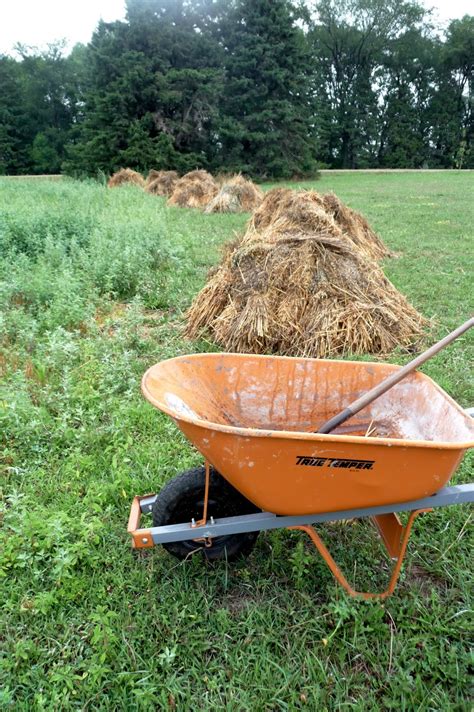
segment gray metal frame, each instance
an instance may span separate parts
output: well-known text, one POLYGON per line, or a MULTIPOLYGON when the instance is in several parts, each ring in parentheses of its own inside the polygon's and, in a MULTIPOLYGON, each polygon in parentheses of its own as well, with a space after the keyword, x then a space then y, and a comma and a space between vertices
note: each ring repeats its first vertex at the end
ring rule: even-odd
MULTIPOLYGON (((345 519, 371 517, 377 515, 454 505, 474 502, 474 483, 445 487, 432 496, 406 502, 373 507, 307 515, 289 516, 281 516, 266 512, 210 520, 203 526, 193 527, 191 523, 186 523, 147 528, 147 534, 151 535, 154 544, 160 544, 194 539, 203 537, 207 538, 249 532, 320 523, 345 519)), ((158 495, 141 498, 140 507, 143 514, 150 513, 158 495)))

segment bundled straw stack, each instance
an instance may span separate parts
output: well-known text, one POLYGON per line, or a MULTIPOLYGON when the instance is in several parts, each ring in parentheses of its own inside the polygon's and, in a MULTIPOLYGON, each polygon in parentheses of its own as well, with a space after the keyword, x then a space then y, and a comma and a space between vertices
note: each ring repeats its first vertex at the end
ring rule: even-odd
POLYGON ((141 174, 129 168, 124 168, 126 169, 121 169, 112 175, 109 179, 107 185, 109 187, 117 187, 121 186, 125 184, 133 184, 141 187, 145 187, 145 180, 141 174))
POLYGON ((326 233, 338 238, 343 235, 354 243, 354 247, 375 259, 380 259, 391 254, 383 242, 370 226, 364 217, 344 204, 334 193, 320 194, 315 191, 296 191, 285 188, 278 188, 268 192, 262 204, 253 214, 247 230, 247 235, 261 232, 271 224, 276 226, 272 234, 278 235, 285 231, 299 231, 306 234, 317 234, 326 233))
POLYGON ((224 179, 217 194, 207 205, 204 210, 205 213, 224 213, 251 212, 261 204, 263 199, 263 191, 251 181, 239 174, 228 178, 224 179))
POLYGON ((168 201, 168 205, 192 208, 204 208, 214 197, 218 191, 218 186, 211 174, 204 170, 195 170, 186 174, 176 181, 173 191, 168 201))
POLYGON ((153 169, 149 172, 146 182, 145 189, 146 192, 156 195, 165 196, 171 196, 174 190, 174 188, 179 178, 178 172, 173 170, 165 171, 157 171, 153 169))
POLYGON ((161 175, 162 171, 154 169, 150 169, 146 179, 146 186, 147 186, 151 183, 158 177, 161 175))
POLYGON ((186 332, 189 337, 207 334, 228 351, 319 357, 353 354, 386 353, 398 346, 409 347, 420 338, 426 321, 385 276, 376 260, 389 252, 361 216, 347 208, 334 196, 322 196, 313 191, 294 191, 278 189, 269 192, 249 223, 246 234, 228 247, 219 266, 214 271, 188 311, 186 332))
POLYGON ((210 173, 204 170, 193 170, 180 178, 178 172, 174 170, 159 170, 151 169, 145 182, 141 174, 128 168, 118 170, 108 181, 108 187, 114 187, 126 184, 134 184, 144 188, 146 192, 155 195, 168 197, 168 205, 203 209, 205 213, 224 212, 250 212, 260 205, 263 199, 263 192, 251 180, 247 180, 239 174, 227 177, 221 180, 219 185, 210 173))

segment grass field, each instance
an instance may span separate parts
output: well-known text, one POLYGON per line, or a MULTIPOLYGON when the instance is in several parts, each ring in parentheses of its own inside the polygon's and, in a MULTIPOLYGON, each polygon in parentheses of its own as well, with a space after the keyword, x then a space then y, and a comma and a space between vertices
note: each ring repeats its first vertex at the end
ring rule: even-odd
MULTIPOLYGON (((132 495, 155 491, 173 475, 201 461, 168 418, 152 408, 140 397, 139 378, 151 363, 182 353, 213 349, 212 343, 184 343, 179 332, 182 313, 204 281, 207 269, 218 259, 218 247, 244 225, 247 216, 205 216, 197 212, 165 208, 163 200, 129 187, 111 192, 96 183, 0 180, 0 426, 2 439, 0 493, 0 709, 29 710, 290 710, 470 710, 469 677, 472 589, 469 508, 452 507, 419 518, 396 594, 384 604, 350 600, 335 583, 320 559, 298 533, 276 532, 261 535, 251 558, 236 565, 204 566, 198 559, 180 564, 160 549, 137 555, 131 551, 125 528, 132 495)), ((471 174, 450 173, 324 175, 316 188, 334 191, 353 207, 364 213, 398 257, 385 263, 386 274, 434 324, 427 343, 463 322, 472 312, 474 186, 471 174)), ((389 567, 368 524, 322 527, 330 547, 357 587, 382 587, 389 567)), ((463 406, 474 405, 471 335, 467 335, 423 368, 463 406)), ((473 457, 466 456, 455 482, 472 480, 473 457)), ((403 364, 409 356, 399 353, 392 360, 403 364)))

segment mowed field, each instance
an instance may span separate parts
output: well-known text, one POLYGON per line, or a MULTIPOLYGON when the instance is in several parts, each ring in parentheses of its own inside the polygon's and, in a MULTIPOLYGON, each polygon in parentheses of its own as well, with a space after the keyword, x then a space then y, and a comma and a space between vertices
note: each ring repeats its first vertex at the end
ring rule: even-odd
MULTIPOLYGON (((182 564, 159 548, 138 555, 132 551, 125 531, 132 495, 154 492, 174 474, 200 463, 200 458, 168 418, 141 399, 140 377, 148 366, 170 356, 216 348, 206 341, 186 342, 181 338, 182 314, 218 259, 220 246, 245 225, 246 215, 203 215, 196 211, 166 208, 163 200, 132 187, 112 190, 93 182, 0 179, 0 609, 0 710, 216 710, 269 712, 279 710, 441 710, 469 710, 469 639, 472 632, 472 531, 468 507, 444 508, 417 519, 400 585, 385 604, 348 599, 302 534, 284 531, 262 534, 250 559, 231 565, 206 566, 196 557, 182 564)), ((354 209, 362 211, 397 257, 385 261, 385 273, 433 323, 427 345, 472 315, 474 174, 455 172, 386 174, 326 174, 313 186, 322 192, 333 190, 354 209)), ((382 588, 390 567, 369 523, 321 526, 326 541, 356 588, 382 588)), ((467 334, 423 368, 464 407, 474 405, 472 374, 473 334, 467 334)), ((454 481, 472 481, 473 455, 466 457, 454 481)), ((390 359, 403 364, 411 357, 395 352, 390 359)))

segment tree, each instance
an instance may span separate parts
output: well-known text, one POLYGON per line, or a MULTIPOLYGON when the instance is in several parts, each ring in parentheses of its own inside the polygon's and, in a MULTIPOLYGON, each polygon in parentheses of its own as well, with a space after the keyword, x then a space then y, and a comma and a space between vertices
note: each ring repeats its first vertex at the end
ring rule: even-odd
POLYGON ((309 38, 313 48, 313 56, 317 69, 314 75, 314 90, 317 114, 322 119, 318 128, 318 136, 323 155, 323 160, 336 166, 351 168, 376 165, 378 145, 379 95, 379 83, 384 48, 403 32, 415 27, 423 20, 425 12, 416 2, 395 0, 320 0, 316 3, 313 24, 309 38))
POLYGON ((383 67, 381 72, 379 101, 380 107, 380 134, 378 154, 378 165, 396 168, 417 168, 430 163, 430 132, 431 128, 430 105, 436 80, 435 64, 439 51, 439 42, 426 35, 424 30, 412 28, 388 44, 383 53, 383 67))
POLYGON ((24 102, 21 78, 21 68, 18 62, 8 57, 0 56, 0 85, 3 89, 0 93, 0 174, 15 174, 20 173, 27 162, 27 140, 25 133, 26 116, 24 110, 24 102))
POLYGON ((71 129, 78 107, 77 82, 81 76, 74 58, 63 56, 64 43, 58 42, 49 45, 45 51, 40 52, 34 48, 17 45, 20 61, 5 57, 0 58, 0 83, 2 87, 0 98, 0 170, 9 173, 47 172, 56 173, 60 171, 71 129))
POLYGON ((289 177, 315 173, 316 165, 309 90, 310 60, 303 31, 296 24, 296 11, 288 0, 237 0, 226 4, 226 10, 221 15, 219 25, 220 42, 225 52, 224 58, 226 79, 220 107, 221 118, 218 134, 221 166, 231 170, 239 170, 261 177, 289 177))
POLYGON ((187 169, 208 164, 212 153, 211 141, 213 121, 217 113, 217 99, 222 81, 218 43, 199 29, 204 7, 197 3, 162 0, 128 0, 126 22, 100 23, 89 47, 90 72, 84 119, 79 139, 71 153, 71 167, 91 174, 100 169, 109 173, 124 164, 140 170, 160 166, 187 169), (171 158, 176 159, 174 165, 166 165, 171 158))
POLYGON ((448 27, 446 41, 440 48, 439 59, 437 63, 437 89, 430 108, 432 129, 430 138, 434 165, 445 167, 474 168, 474 16, 465 15, 462 19, 452 21, 448 27))

